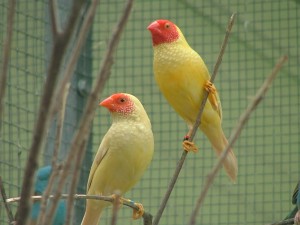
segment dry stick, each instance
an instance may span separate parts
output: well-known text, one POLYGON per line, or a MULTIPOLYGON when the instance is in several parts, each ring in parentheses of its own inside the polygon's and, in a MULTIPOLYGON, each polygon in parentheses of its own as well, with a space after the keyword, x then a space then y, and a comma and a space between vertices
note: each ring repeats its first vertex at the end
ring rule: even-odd
MULTIPOLYGON (((107 201, 113 203, 115 199, 111 196, 106 196, 92 195, 76 194, 72 196, 72 198, 77 199, 91 199, 96 200, 107 201)), ((152 225, 152 216, 150 213, 144 212, 143 216, 144 224, 145 225, 152 225)), ((124 201, 119 203, 121 204, 131 208, 135 210, 139 210, 139 207, 132 203, 133 202, 124 201)), ((6 199, 7 204, 8 203, 11 203, 20 201, 20 197, 14 197, 12 198, 6 199)), ((44 196, 31 196, 31 200, 37 201, 41 201, 43 197, 44 196)), ((67 199, 69 198, 69 194, 61 194, 60 198, 63 199, 67 199)), ((54 199, 55 197, 54 195, 50 195, 49 198, 50 199, 54 199)))
POLYGON ((196 203, 196 205, 191 215, 189 225, 195 225, 196 217, 202 204, 207 193, 216 175, 222 166, 222 164, 231 148, 239 136, 244 126, 248 120, 251 114, 255 109, 260 102, 262 101, 272 82, 283 65, 287 61, 288 57, 286 55, 279 59, 279 60, 275 66, 270 74, 257 92, 254 98, 245 111, 241 116, 237 125, 233 132, 225 149, 222 153, 219 159, 216 164, 208 175, 206 182, 202 191, 196 203))
MULTIPOLYGON (((155 218, 154 217, 153 225, 158 225, 159 221, 166 206, 168 200, 174 187, 185 160, 187 155, 187 151, 183 151, 180 159, 177 164, 177 166, 169 184, 167 191, 161 203, 158 211, 155 218)), ((231 17, 228 24, 226 32, 217 61, 214 67, 214 70, 210 80, 213 83, 222 60, 223 55, 225 51, 230 33, 234 23, 235 17, 235 12, 231 17)), ((202 102, 200 106, 199 112, 192 130, 189 131, 190 135, 189 137, 189 141, 193 141, 193 139, 201 123, 201 119, 202 115, 208 96, 208 93, 205 89, 202 102)))
POLYGON ((52 168, 51 175, 46 189, 45 190, 43 196, 43 200, 41 201, 39 217, 38 216, 37 224, 42 224, 45 218, 46 207, 48 199, 53 187, 54 182, 58 175, 61 167, 62 166, 58 164, 58 154, 62 137, 63 129, 63 125, 65 114, 66 104, 68 93, 69 93, 70 83, 68 83, 64 88, 60 103, 61 103, 60 108, 60 110, 57 116, 57 122, 56 133, 55 142, 52 159, 52 164, 51 162, 52 168))
MULTIPOLYGON (((59 108, 61 96, 65 86, 69 83, 75 69, 75 67, 81 52, 81 50, 85 41, 94 18, 99 0, 93 0, 90 5, 80 29, 77 40, 74 47, 69 60, 66 68, 64 72, 63 77, 55 93, 56 99, 58 99, 57 104, 50 109, 50 114, 52 118, 59 108)), ((79 169, 75 169, 73 176, 72 184, 70 188, 70 194, 74 194, 77 185, 77 181, 79 174, 79 169)), ((71 221, 73 211, 73 207, 70 206, 73 204, 73 200, 71 197, 68 201, 66 224, 69 224, 71 221)), ((81 160, 78 156, 76 161, 81 162, 82 158, 81 160)), ((85 147, 85 144, 81 145, 85 147)))
MULTIPOLYGON (((35 127, 33 134, 32 142, 29 153, 24 175, 22 186, 21 194, 21 198, 18 210, 17 224, 20 225, 26 224, 28 219, 28 215, 31 207, 30 201, 30 197, 32 193, 32 188, 34 177, 34 173, 37 168, 38 164, 38 159, 49 122, 50 118, 49 111, 54 101, 53 95, 57 81, 61 63, 62 63, 65 51, 67 47, 78 19, 78 15, 82 6, 85 1, 74 1, 66 27, 62 33, 57 33, 54 37, 53 46, 49 66, 47 71, 47 75, 46 80, 44 86, 44 91, 41 98, 40 102, 40 106, 35 127)), ((50 16, 56 15, 53 13, 50 12, 50 16)), ((54 21, 55 20, 51 16, 51 20, 54 21)))
MULTIPOLYGON (((67 211, 66 216, 65 225, 69 225, 72 224, 72 221, 74 209, 73 205, 74 201, 73 195, 74 196, 79 178, 80 174, 80 168, 74 168, 73 177, 71 183, 69 194, 69 197, 67 203, 67 211)), ((75 165, 81 165, 82 159, 81 157, 77 156, 76 158, 75 165)), ((82 142, 82 147, 81 145, 80 149, 85 149, 88 139, 84 139, 86 140, 82 142)))
POLYGON ((4 186, 1 175, 0 178, 0 189, 2 197, 3 202, 8 216, 9 222, 9 224, 12 224, 14 220, 14 217, 10 208, 9 204, 7 202, 7 198, 4 186))
POLYGON ((0 130, 1 132, 2 124, 2 115, 4 108, 4 100, 6 85, 7 76, 8 66, 10 55, 11 45, 13 33, 13 28, 14 18, 15 12, 16 0, 8 0, 9 6, 8 8, 7 19, 6 36, 3 44, 3 48, 1 72, 0 77, 0 130))
POLYGON ((65 70, 62 77, 63 77, 58 86, 55 93, 55 99, 57 99, 57 103, 50 109, 50 114, 52 119, 54 115, 59 109, 61 98, 63 94, 64 88, 70 81, 74 71, 84 43, 87 37, 90 28, 94 18, 99 0, 93 0, 90 5, 88 11, 84 17, 84 20, 78 33, 78 37, 76 42, 70 55, 72 55, 71 56, 68 62, 65 70))
MULTIPOLYGON (((96 200, 105 201, 113 203, 115 199, 114 197, 110 196, 91 195, 80 194, 76 194, 72 196, 72 198, 77 199, 89 199, 96 200)), ((127 206, 135 210, 139 210, 139 207, 134 204, 131 202, 124 201, 120 201, 120 204, 127 206)), ((8 203, 19 202, 21 198, 19 197, 12 197, 14 198, 10 198, 6 199, 6 203, 8 203)), ((38 195, 34 196, 31 196, 31 200, 37 201, 41 201, 43 197, 44 196, 38 195)), ((60 199, 65 199, 69 198, 70 195, 68 194, 61 194, 60 199)), ((54 199, 55 197, 55 195, 49 195, 49 199, 54 199)))
MULTIPOLYGON (((103 89, 106 81, 109 77, 111 68, 113 63, 113 55, 116 49, 121 36, 121 34, 129 17, 132 8, 133 0, 128 0, 126 4, 125 8, 109 42, 108 47, 101 64, 99 74, 94 86, 87 100, 86 106, 82 117, 78 128, 71 143, 71 146, 61 176, 59 180, 58 185, 49 213, 48 214, 50 218, 54 213, 64 185, 70 169, 74 160, 75 155, 82 159, 86 149, 80 149, 84 140, 88 138, 89 131, 94 115, 95 110, 97 106, 98 96, 103 89)), ((74 168, 79 168, 79 165, 75 165, 74 168)))
MULTIPOLYGON (((89 9, 84 18, 84 20, 81 26, 77 40, 71 53, 71 56, 67 64, 67 66, 62 77, 63 77, 55 92, 55 99, 57 99, 57 103, 51 107, 50 112, 50 116, 52 119, 54 115, 59 109, 61 104, 64 105, 64 103, 61 103, 61 97, 64 93, 64 91, 66 87, 69 83, 75 69, 76 64, 80 55, 82 47, 85 42, 87 36, 92 23, 96 12, 97 6, 99 2, 98 0, 93 0, 89 7, 89 9)), ((66 220, 66 224, 70 223, 70 218, 72 214, 73 207, 68 207, 67 215, 66 220)), ((78 182, 73 183, 71 193, 75 192, 76 183, 78 182)), ((68 200, 69 205, 73 203, 72 198, 68 200)), ((76 170, 74 176, 79 173, 79 170, 76 170)), ((44 221, 45 218, 44 219, 40 221, 44 221)), ((55 30, 53 27, 53 31, 55 30)), ((57 143, 58 139, 56 139, 57 143)))
MULTIPOLYGON (((71 198, 78 199, 91 199, 96 200, 107 201, 112 203, 114 202, 114 198, 110 196, 89 195, 80 194, 76 194, 71 198)), ((152 225, 152 216, 150 213, 144 212, 143 216, 144 224, 145 225, 152 225)), ((134 204, 131 202, 124 201, 119 203, 121 204, 131 208, 135 210, 139 210, 139 207, 134 204)), ((6 198, 6 203, 11 203, 20 201, 20 197, 15 197, 7 199, 6 198)), ((41 201, 43 197, 44 196, 31 196, 31 199, 35 201, 41 201)), ((60 198, 62 199, 66 199, 70 197, 69 196, 68 194, 61 194, 60 198)), ((55 196, 50 194, 49 199, 53 199, 55 196)))
POLYGON ((50 0, 49 7, 50 11, 49 9, 50 14, 51 26, 51 28, 52 34, 54 38, 58 36, 57 35, 60 31, 58 25, 57 11, 56 0, 50 0))
POLYGON ((117 214, 119 209, 120 201, 120 194, 115 193, 115 200, 113 202, 113 207, 111 221, 111 225, 116 225, 117 219, 117 214))

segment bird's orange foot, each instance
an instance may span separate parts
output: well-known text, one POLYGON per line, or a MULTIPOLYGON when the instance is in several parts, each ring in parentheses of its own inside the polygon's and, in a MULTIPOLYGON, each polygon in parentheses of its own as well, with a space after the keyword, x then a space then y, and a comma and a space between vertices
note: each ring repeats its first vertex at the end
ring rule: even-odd
POLYGON ((122 199, 123 202, 127 202, 129 205, 137 207, 139 209, 135 209, 134 207, 133 212, 132 218, 135 220, 138 219, 142 217, 144 213, 144 208, 142 204, 141 203, 137 203, 129 199, 123 198, 122 199))
POLYGON ((217 91, 214 85, 211 81, 208 80, 208 82, 207 80, 204 86, 205 90, 210 93, 215 94, 217 91))
POLYGON ((198 149, 196 145, 192 142, 188 140, 189 138, 188 134, 186 137, 185 135, 182 145, 184 150, 188 152, 192 152, 191 151, 195 153, 198 152, 198 149))
POLYGON ((138 209, 139 210, 135 209, 133 211, 133 216, 132 216, 134 220, 141 218, 143 216, 144 212, 144 208, 142 204, 140 203, 134 203, 136 207, 137 205, 138 209))
POLYGON ((218 102, 216 98, 217 89, 216 88, 212 82, 208 80, 205 84, 204 86, 205 90, 209 93, 208 97, 210 102, 213 106, 214 108, 218 109, 219 105, 218 107, 218 102))

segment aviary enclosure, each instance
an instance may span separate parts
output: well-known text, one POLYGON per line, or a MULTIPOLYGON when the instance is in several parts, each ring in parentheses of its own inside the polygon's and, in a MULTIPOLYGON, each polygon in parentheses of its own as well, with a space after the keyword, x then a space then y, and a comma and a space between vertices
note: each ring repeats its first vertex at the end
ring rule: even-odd
MULTIPOLYGON (((275 221, 281 221, 294 207, 291 201, 293 191, 300 177, 299 129, 300 125, 300 85, 299 81, 300 47, 300 4, 299 0, 233 1, 160 0, 149 1, 135 0, 129 18, 120 37, 120 41, 113 56, 113 63, 103 90, 96 97, 99 101, 116 92, 126 92, 137 96, 143 104, 151 120, 155 141, 155 150, 152 162, 142 178, 125 196, 144 205, 146 211, 155 216, 182 153, 181 142, 188 129, 185 123, 172 109, 160 92, 154 80, 152 64, 153 54, 150 32, 145 28, 153 21, 160 18, 172 20, 180 27, 190 45, 201 55, 211 73, 215 65, 226 30, 227 23, 233 12, 237 14, 215 82, 221 98, 223 111, 223 127, 225 134, 229 138, 243 113, 279 59, 284 55, 288 55, 288 60, 279 71, 269 90, 250 117, 233 147, 238 160, 239 170, 236 184, 232 184, 222 168, 217 175, 207 193, 196 219, 196 224, 269 224, 275 221)), ((49 1, 16 1, 6 82, 1 84, 5 91, 1 109, 0 152, 0 173, 7 198, 20 196, 27 160, 33 143, 36 124, 39 117, 40 105, 44 90, 52 88, 46 86, 48 68, 52 59, 53 39, 49 1)), ((117 23, 123 14, 126 1, 99 1, 90 28, 86 30, 86 38, 75 65, 67 99, 60 146, 56 162, 65 166, 71 144, 84 115, 85 106, 96 82, 113 33, 117 23)), ((211 145, 200 130, 194 140, 199 149, 198 154, 189 153, 160 220, 160 224, 182 225, 187 224, 209 173, 217 161, 211 145)), ((69 67, 69 59, 73 56, 81 30, 84 26, 91 6, 95 1, 57 0, 55 4, 59 28, 66 28, 75 2, 82 5, 76 16, 72 34, 68 39, 65 54, 53 57, 61 60, 60 66, 52 71, 57 74, 58 85, 62 83, 65 72, 69 67)), ((91 164, 100 143, 111 123, 109 113, 95 102, 97 106, 91 125, 85 133, 87 138, 83 144, 85 150, 75 193, 84 194, 91 164)), ((39 144, 38 167, 51 164, 55 147, 58 116, 56 111, 45 126, 45 140, 39 144)), ((13 0, 0 2, 1 69, 5 63, 4 54, 7 45, 9 13, 13 0)), ((117 215, 117 224, 143 224, 143 220, 131 220, 131 208, 122 206, 117 215)), ((72 224, 80 224, 85 209, 85 200, 79 199, 73 201, 75 210, 72 224)), ((8 224, 9 220, 1 199, 0 224, 8 224)), ((101 224, 110 224, 112 213, 110 206, 101 218, 101 224)), ((72 185, 71 179, 67 179, 62 192, 66 194, 72 185)), ((18 206, 16 202, 9 205, 14 215, 18 206)), ((63 100, 64 91, 54 102, 63 100)), ((72 177, 73 169, 72 165, 68 177, 72 177)))

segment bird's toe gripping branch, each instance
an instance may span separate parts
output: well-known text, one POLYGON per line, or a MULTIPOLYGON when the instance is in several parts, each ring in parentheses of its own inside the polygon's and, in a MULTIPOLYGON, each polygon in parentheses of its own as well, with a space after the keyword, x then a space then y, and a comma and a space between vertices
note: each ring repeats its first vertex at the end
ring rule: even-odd
POLYGON ((212 82, 208 80, 205 84, 205 87, 204 85, 205 90, 209 93, 208 97, 209 101, 213 106, 214 108, 218 108, 218 102, 216 96, 217 90, 213 83, 212 82))
POLYGON ((121 198, 122 202, 126 202, 132 206, 134 206, 138 208, 139 209, 133 209, 133 213, 132 217, 134 220, 139 219, 143 216, 145 211, 144 212, 144 208, 142 204, 141 203, 137 203, 129 199, 123 198, 121 198))
POLYGON ((189 137, 187 134, 184 138, 182 145, 184 150, 188 152, 194 152, 194 153, 198 152, 198 148, 197 147, 193 142, 189 141, 189 137))
POLYGON ((132 216, 134 220, 141 218, 143 215, 145 211, 144 212, 144 208, 142 204, 140 203, 134 203, 136 207, 137 206, 139 208, 138 210, 134 209, 133 212, 133 216, 132 216))

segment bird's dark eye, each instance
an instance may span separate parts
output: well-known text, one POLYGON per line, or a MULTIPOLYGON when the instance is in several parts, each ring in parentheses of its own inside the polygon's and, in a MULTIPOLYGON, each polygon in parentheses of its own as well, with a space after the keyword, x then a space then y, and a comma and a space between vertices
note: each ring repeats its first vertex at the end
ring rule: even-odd
POLYGON ((126 101, 125 98, 120 98, 120 100, 118 100, 122 103, 126 101))
POLYGON ((166 23, 165 26, 165 28, 168 28, 166 29, 170 28, 170 24, 168 23, 166 23))

